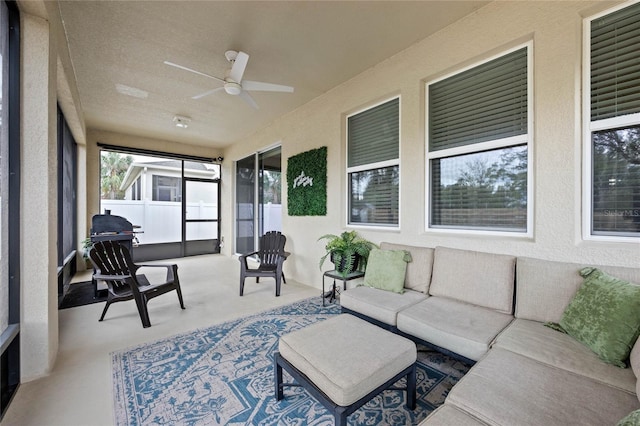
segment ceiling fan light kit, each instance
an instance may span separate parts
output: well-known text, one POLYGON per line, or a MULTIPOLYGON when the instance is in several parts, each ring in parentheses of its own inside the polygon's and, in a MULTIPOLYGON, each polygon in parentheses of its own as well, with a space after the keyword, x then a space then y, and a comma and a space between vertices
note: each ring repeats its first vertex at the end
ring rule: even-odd
POLYGON ((218 91, 223 90, 228 94, 234 96, 238 96, 249 105, 255 109, 259 109, 258 105, 247 91, 261 91, 291 93, 294 91, 294 87, 270 83, 255 81, 243 80, 243 76, 249 59, 249 55, 241 51, 229 50, 225 52, 225 58, 232 64, 231 69, 226 72, 224 79, 198 71, 169 61, 164 61, 165 64, 176 68, 213 79, 223 83, 223 87, 208 90, 200 94, 193 96, 192 99, 199 99, 205 97, 218 91))
POLYGON ((227 94, 232 95, 238 95, 242 92, 242 88, 240 84, 233 82, 229 81, 224 84, 224 89, 227 94))

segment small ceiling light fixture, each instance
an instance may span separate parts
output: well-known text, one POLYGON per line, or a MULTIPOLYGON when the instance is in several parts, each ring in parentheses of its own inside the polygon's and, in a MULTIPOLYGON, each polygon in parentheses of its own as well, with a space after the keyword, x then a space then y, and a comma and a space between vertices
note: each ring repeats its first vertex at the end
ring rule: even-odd
POLYGON ((174 116, 173 121, 174 122, 176 127, 186 129, 191 121, 190 117, 175 115, 177 116, 174 116))

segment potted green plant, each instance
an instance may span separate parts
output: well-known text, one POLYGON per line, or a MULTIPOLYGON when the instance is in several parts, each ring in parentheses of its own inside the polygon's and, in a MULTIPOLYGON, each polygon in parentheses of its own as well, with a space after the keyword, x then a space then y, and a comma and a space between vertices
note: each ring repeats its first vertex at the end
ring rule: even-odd
POLYGON ((336 270, 344 276, 356 270, 365 271, 367 262, 370 251, 377 246, 373 243, 359 236, 356 231, 345 231, 339 235, 329 234, 324 235, 318 238, 318 241, 323 240, 327 241, 325 248, 326 252, 320 259, 319 266, 321 268, 328 256, 334 264, 336 270))
POLYGON ((93 267, 89 257, 89 253, 91 249, 93 246, 93 242, 92 242, 90 237, 86 237, 82 242, 83 253, 82 253, 87 269, 89 269, 93 267))

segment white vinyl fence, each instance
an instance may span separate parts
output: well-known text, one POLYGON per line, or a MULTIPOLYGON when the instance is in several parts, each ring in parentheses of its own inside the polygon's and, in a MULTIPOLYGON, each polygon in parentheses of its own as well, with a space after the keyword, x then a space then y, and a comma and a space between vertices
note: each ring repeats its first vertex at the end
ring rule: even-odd
POLYGON ((282 204, 276 204, 268 203, 263 205, 263 214, 264 232, 275 231, 282 231, 282 204))
MULTIPOLYGON (((101 200, 102 211, 111 210, 111 214, 121 216, 125 218, 134 225, 139 225, 142 233, 136 234, 140 244, 149 244, 181 241, 182 216, 181 203, 175 202, 161 201, 111 200, 101 200)), ((217 223, 213 222, 187 223, 187 240, 214 239, 218 238, 217 223)), ((200 203, 187 203, 187 219, 217 219, 217 203, 200 203)))
MULTIPOLYGON (((134 225, 139 225, 142 232, 136 235, 140 244, 149 244, 181 241, 182 214, 181 209, 181 203, 164 201, 110 200, 101 200, 102 213, 110 209, 111 214, 121 216, 125 218, 134 225)), ((202 222, 200 223, 187 223, 187 240, 218 239, 218 226, 216 222, 202 222)), ((187 219, 217 219, 218 207, 216 203, 199 203, 187 203, 187 219)), ((264 205, 264 231, 282 230, 282 205, 269 203, 264 205)))

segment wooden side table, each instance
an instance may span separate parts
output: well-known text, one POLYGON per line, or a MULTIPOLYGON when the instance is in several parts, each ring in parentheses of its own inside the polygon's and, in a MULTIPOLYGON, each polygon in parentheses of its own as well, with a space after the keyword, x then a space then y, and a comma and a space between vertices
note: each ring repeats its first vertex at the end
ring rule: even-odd
POLYGON ((364 272, 359 271, 355 271, 348 274, 344 276, 336 270, 331 270, 324 272, 323 276, 322 291, 321 297, 322 297, 323 306, 325 306, 325 299, 329 297, 329 302, 332 303, 337 299, 337 297, 340 293, 340 289, 336 285, 336 280, 339 280, 343 282, 343 290, 346 290, 346 282, 352 280, 364 277, 364 272), (333 278, 333 283, 329 291, 325 292, 325 277, 333 278))

